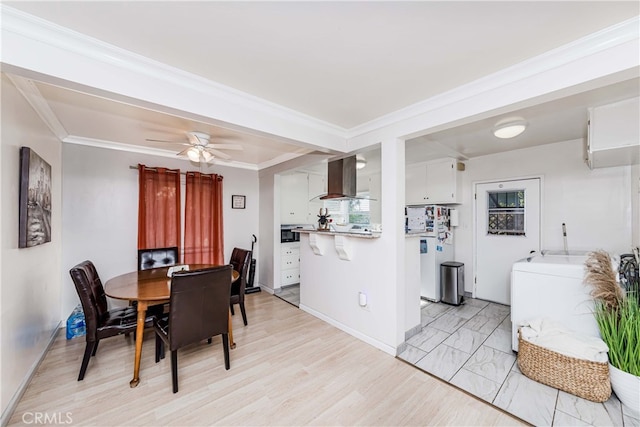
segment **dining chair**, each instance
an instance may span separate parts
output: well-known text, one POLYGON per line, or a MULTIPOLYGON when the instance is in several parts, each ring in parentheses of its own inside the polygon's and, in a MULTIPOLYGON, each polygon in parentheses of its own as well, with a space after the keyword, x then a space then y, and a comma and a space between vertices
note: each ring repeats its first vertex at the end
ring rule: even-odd
POLYGON ((234 248, 232 252, 230 263, 239 274, 239 277, 232 283, 231 292, 230 308, 232 315, 235 315, 233 305, 238 304, 240 308, 245 327, 248 324, 247 319, 244 301, 245 297, 245 292, 247 277, 252 255, 250 251, 238 248, 234 248))
POLYGON ((156 363, 164 356, 165 344, 171 352, 171 365, 173 393, 178 392, 178 368, 177 355, 178 349, 207 339, 211 343, 211 338, 217 335, 222 335, 225 369, 230 369, 228 328, 229 324, 229 305, 232 274, 232 265, 226 265, 207 269, 177 272, 173 274, 171 281, 169 314, 162 318, 156 318, 154 325, 156 336, 156 346, 155 359, 156 363))
POLYGON ((166 267, 175 265, 179 263, 179 252, 178 247, 167 247, 161 248, 142 249, 138 250, 138 270, 140 271, 148 269, 166 267))
MULTIPOLYGON (((173 266, 179 263, 179 248, 174 246, 174 247, 143 249, 138 250, 138 271, 147 270, 147 269, 167 267, 173 266)), ((152 313, 161 314, 166 311, 166 304, 157 304, 149 307, 152 313)), ((137 307, 137 302, 133 301, 129 304, 134 307, 137 307)))
MULTIPOLYGON (((133 307, 116 308, 109 310, 103 285, 97 272, 95 265, 91 261, 87 260, 70 269, 70 274, 79 297, 84 312, 86 329, 86 345, 79 374, 78 381, 83 380, 91 356, 95 356, 100 340, 109 337, 136 331, 137 323, 137 310, 133 307)), ((148 315, 145 322, 145 327, 152 327, 154 316, 148 315)))

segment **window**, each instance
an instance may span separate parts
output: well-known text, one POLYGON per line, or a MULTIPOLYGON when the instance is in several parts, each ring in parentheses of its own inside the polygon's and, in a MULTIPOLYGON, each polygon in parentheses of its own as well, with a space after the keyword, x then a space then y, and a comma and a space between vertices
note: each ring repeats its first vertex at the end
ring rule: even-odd
MULTIPOLYGON (((367 199, 351 199, 349 200, 324 200, 324 207, 328 209, 332 222, 339 224, 345 223, 358 224, 370 224, 370 201, 367 199)), ((358 197, 368 197, 370 193, 366 192, 358 193, 358 197)))
MULTIPOLYGON (((370 204, 368 199, 353 199, 348 201, 348 207, 349 223, 356 224, 370 224, 370 204)), ((358 196, 368 196, 368 193, 364 194, 358 194, 358 196)))
POLYGON ((518 191, 488 192, 488 222, 487 226, 488 234, 493 235, 507 235, 514 236, 525 235, 525 206, 524 189, 518 191))

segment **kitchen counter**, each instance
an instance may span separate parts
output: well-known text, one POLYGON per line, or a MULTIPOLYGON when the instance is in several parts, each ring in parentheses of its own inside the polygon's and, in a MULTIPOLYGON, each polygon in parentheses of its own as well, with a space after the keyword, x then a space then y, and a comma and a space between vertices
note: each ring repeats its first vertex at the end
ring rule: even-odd
POLYGON ((381 237, 381 232, 361 231, 348 231, 344 232, 334 231, 324 231, 305 229, 294 229, 293 232, 303 233, 310 234, 316 234, 330 236, 343 236, 359 238, 372 239, 381 237))

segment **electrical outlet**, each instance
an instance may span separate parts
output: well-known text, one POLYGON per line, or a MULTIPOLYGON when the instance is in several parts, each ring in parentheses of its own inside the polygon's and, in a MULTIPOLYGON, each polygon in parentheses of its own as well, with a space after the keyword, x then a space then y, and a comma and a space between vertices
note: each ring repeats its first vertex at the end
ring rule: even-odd
POLYGON ((370 311, 370 303, 368 293, 364 291, 359 291, 358 296, 358 303, 361 308, 367 311, 370 311))

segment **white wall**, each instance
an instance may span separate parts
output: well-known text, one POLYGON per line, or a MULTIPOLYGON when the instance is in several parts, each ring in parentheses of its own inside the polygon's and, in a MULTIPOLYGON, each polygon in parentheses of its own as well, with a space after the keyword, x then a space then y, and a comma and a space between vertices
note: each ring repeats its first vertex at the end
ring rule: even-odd
POLYGON ((632 181, 632 167, 627 166, 589 170, 583 160, 583 140, 573 140, 476 158, 466 161, 466 170, 462 173, 463 185, 463 203, 459 206, 460 216, 460 226, 455 229, 455 259, 465 264, 465 274, 468 279, 465 284, 465 291, 472 292, 473 242, 473 189, 476 182, 536 176, 543 177, 541 199, 541 249, 563 249, 562 223, 566 223, 569 250, 589 250, 602 249, 613 252, 629 252, 633 241, 638 241, 638 237, 632 238, 632 209, 637 210, 638 189, 636 181, 632 181))
POLYGON ((2 94, 1 169, 0 175, 1 193, 0 202, 1 238, 0 275, 1 370, 0 381, 2 388, 0 399, 3 415, 3 426, 8 407, 14 404, 12 400, 28 378, 47 346, 61 319, 60 314, 61 285, 60 276, 62 238, 61 223, 61 145, 3 73, 1 90, 2 94), (52 179, 52 195, 51 242, 34 247, 18 249, 19 147, 28 146, 51 165, 52 179))
POLYGON ((261 251, 257 259, 257 269, 261 276, 260 285, 269 292, 273 293, 275 289, 280 287, 280 184, 280 174, 295 169, 311 165, 316 165, 330 156, 319 153, 315 153, 302 156, 259 171, 260 214, 259 219, 259 224, 262 236, 260 245, 261 251))
POLYGON ((390 243, 391 237, 385 238, 385 233, 378 239, 346 238, 353 258, 349 261, 340 259, 335 249, 334 236, 315 233, 325 253, 321 256, 315 255, 309 245, 309 234, 302 233, 300 245, 300 308, 386 352, 394 355, 398 343, 396 339, 396 315, 395 311, 396 291, 396 281, 385 280, 385 271, 393 268, 391 256, 385 249, 390 243), (367 308, 359 307, 359 292, 364 292, 368 298, 367 308))
MULTIPOLYGON (((141 163, 148 166, 179 168, 183 171, 199 169, 188 161, 70 144, 64 144, 62 151, 63 161, 63 226, 64 240, 62 262, 63 299, 61 316, 66 316, 79 301, 68 272, 74 265, 87 259, 93 261, 103 282, 114 276, 137 269, 137 255, 138 171, 129 167, 141 163)), ((255 234, 259 240, 254 249, 259 254, 260 237, 258 231, 259 202, 257 171, 213 165, 202 169, 202 173, 215 173, 223 175, 224 253, 227 261, 234 246, 251 249, 251 235, 255 234), (231 195, 246 195, 246 209, 231 209, 231 195)), ((181 190, 184 199, 184 185, 181 190)))

